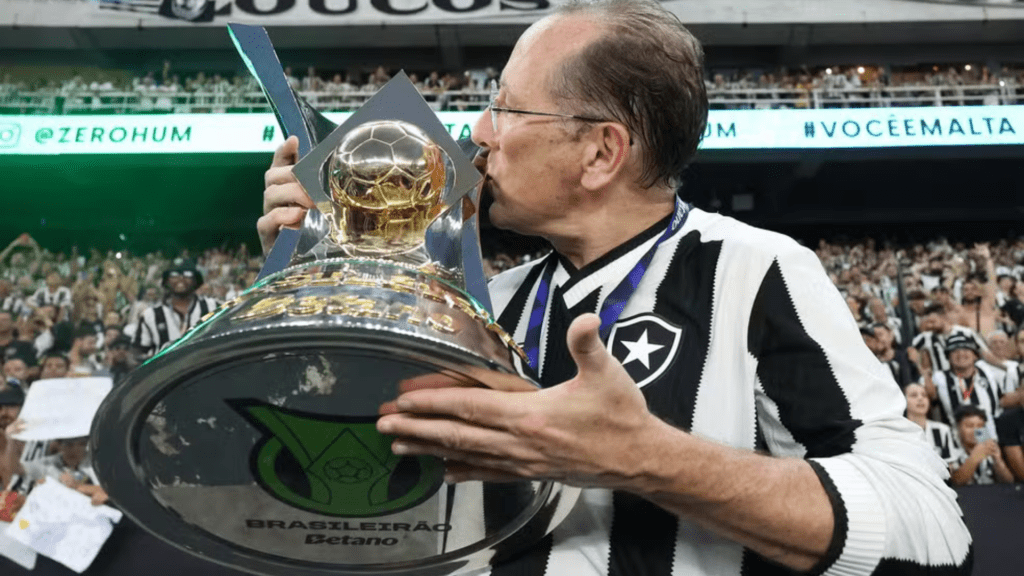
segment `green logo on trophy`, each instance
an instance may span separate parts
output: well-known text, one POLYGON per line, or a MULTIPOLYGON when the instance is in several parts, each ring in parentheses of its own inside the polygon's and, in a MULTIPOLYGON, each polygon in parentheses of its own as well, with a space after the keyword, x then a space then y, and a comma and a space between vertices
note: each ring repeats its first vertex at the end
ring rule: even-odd
POLYGON ((254 476, 265 490, 279 500, 298 508, 330 516, 345 517, 375 517, 394 513, 416 506, 431 497, 442 484, 444 471, 442 463, 432 458, 395 456, 390 449, 391 438, 376 432, 375 419, 328 417, 281 408, 268 404, 234 402, 233 408, 266 435, 252 453, 251 464, 254 476))

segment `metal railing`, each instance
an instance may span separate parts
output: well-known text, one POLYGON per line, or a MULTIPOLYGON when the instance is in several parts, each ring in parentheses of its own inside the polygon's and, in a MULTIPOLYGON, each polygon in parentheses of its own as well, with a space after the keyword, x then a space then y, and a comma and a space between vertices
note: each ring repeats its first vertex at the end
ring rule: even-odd
MULTIPOLYGON (((904 86, 839 89, 821 88, 709 88, 708 93, 711 109, 788 109, 935 106, 1005 105, 1024 103, 1024 85, 979 85, 933 86, 904 86)), ((61 114, 228 113, 267 112, 272 111, 261 91, 236 92, 228 91, 207 92, 73 91, 48 90, 26 91, 0 89, 0 114, 61 114)), ((476 90, 422 92, 431 108, 438 111, 480 111, 487 107, 489 92, 476 90)), ((322 111, 348 111, 357 109, 373 95, 372 91, 355 90, 351 91, 301 92, 313 106, 322 111)))

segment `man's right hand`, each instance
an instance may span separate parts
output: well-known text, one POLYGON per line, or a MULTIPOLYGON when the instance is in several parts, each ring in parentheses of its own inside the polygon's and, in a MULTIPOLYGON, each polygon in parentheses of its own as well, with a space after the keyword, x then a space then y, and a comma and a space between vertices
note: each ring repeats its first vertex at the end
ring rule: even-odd
POLYGON ((276 149, 271 166, 265 173, 265 187, 263 199, 263 215, 256 223, 261 242, 263 253, 268 254, 282 227, 297 228, 301 225, 308 209, 315 206, 292 172, 292 166, 298 161, 298 138, 291 136, 276 149))

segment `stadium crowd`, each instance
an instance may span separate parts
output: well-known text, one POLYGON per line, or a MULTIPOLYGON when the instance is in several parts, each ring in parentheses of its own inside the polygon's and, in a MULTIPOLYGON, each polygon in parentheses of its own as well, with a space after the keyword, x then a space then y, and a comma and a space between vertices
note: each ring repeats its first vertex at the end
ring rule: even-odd
MULTIPOLYGON (((845 66, 762 69, 712 69, 706 81, 712 108, 723 109, 992 105, 1016 104, 1024 100, 1024 69, 1006 65, 995 71, 984 65, 960 64, 925 67, 845 66)), ((257 82, 247 73, 215 72, 182 76, 167 60, 161 70, 137 76, 123 70, 89 70, 65 79, 44 72, 26 73, 15 78, 6 73, 0 81, 0 111, 24 113, 178 112, 183 113, 269 111, 257 82)), ((318 108, 329 112, 355 109, 392 77, 392 72, 380 65, 367 72, 324 72, 308 66, 302 74, 287 66, 284 71, 292 87, 318 108)), ((497 69, 489 68, 459 72, 411 71, 408 77, 436 110, 479 110, 487 105, 489 81, 498 77, 497 69)))
MULTIPOLYGON (((864 370, 888 370, 907 397, 907 417, 922 426, 922 434, 948 464, 955 485, 1024 481, 1024 387, 1020 386, 1024 356, 1024 237, 970 246, 941 240, 901 247, 868 239, 854 242, 819 242, 814 251, 849 306, 851 323, 856 323, 866 344, 880 362, 864 370)), ((137 364, 185 333, 207 313, 252 285, 262 263, 242 245, 234 249, 209 249, 193 255, 186 250, 172 258, 158 253, 142 255, 74 249, 68 254, 50 252, 24 233, 0 252, 0 371, 0 481, 5 489, 0 498, 0 519, 9 518, 34 484, 49 476, 90 496, 96 504, 106 500, 91 470, 84 438, 26 444, 9 437, 20 430, 19 411, 27 392, 36 380, 88 376, 109 376, 117 387, 137 364)), ((484 262, 489 276, 539 256, 500 254, 484 262)))

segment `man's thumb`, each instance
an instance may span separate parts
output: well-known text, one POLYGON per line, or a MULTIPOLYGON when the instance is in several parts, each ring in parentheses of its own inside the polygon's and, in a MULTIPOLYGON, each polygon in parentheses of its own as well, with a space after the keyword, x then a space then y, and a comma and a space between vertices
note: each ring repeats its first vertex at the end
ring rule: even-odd
POLYGON ((610 356, 600 338, 599 332, 600 326, 600 318, 595 314, 585 314, 576 318, 569 327, 567 334, 567 342, 568 348, 580 373, 595 372, 603 370, 606 366, 610 356))

